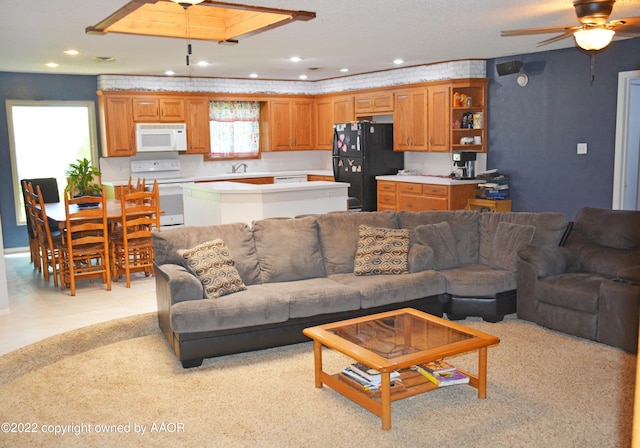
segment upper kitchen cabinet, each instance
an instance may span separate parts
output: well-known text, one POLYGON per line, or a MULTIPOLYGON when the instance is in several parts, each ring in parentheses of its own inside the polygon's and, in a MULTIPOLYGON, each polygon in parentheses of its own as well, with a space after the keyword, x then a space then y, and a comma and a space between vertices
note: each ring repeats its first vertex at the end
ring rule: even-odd
POLYGON ((333 139, 333 125, 336 123, 344 123, 353 121, 355 119, 354 110, 354 101, 353 96, 323 96, 315 99, 315 105, 316 149, 332 149, 333 139))
POLYGON ((477 79, 463 79, 451 81, 451 95, 449 108, 451 116, 448 126, 450 131, 451 151, 462 151, 487 152, 487 132, 487 79, 482 77, 477 79))
POLYGON ((450 151, 450 117, 450 86, 447 84, 437 84, 427 86, 427 113, 428 119, 427 123, 428 143, 428 151, 437 152, 446 152, 450 151))
POLYGON ((427 128, 427 87, 414 87, 395 91, 394 114, 394 151, 428 151, 427 128))
POLYGON ((128 96, 111 95, 107 96, 98 91, 99 113, 101 138, 102 146, 102 155, 108 157, 125 157, 135 155, 135 141, 133 115, 131 98, 128 96))
POLYGON ((185 103, 186 107, 187 141, 187 154, 209 154, 211 151, 211 142, 209 126, 209 98, 188 98, 185 103))
POLYGON ((285 98, 271 99, 264 103, 261 115, 261 132, 263 136, 262 151, 308 150, 313 149, 313 98, 285 98))
POLYGON ((355 112, 355 116, 378 114, 389 114, 394 112, 394 93, 391 91, 382 90, 380 91, 374 91, 362 94, 358 94, 354 96, 355 112))
POLYGON ((133 119, 137 122, 185 122, 185 100, 182 98, 132 97, 133 113, 133 119))

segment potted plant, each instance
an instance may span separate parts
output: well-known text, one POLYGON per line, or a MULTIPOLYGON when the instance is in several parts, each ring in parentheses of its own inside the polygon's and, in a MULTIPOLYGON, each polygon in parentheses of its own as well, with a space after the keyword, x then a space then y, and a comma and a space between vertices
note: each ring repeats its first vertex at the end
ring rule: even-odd
POLYGON ((96 178, 101 175, 100 171, 94 166, 90 164, 92 163, 86 158, 76 160, 76 163, 71 163, 68 170, 65 173, 69 182, 68 183, 65 189, 75 196, 100 196, 102 192, 102 188, 96 178))

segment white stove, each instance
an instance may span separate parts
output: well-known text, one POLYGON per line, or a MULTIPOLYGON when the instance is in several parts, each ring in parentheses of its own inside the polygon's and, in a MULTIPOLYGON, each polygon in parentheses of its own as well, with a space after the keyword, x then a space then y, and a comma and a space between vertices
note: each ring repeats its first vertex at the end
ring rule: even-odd
POLYGON ((132 177, 144 178, 147 186, 157 180, 158 184, 160 203, 160 207, 163 211, 160 220, 161 226, 175 226, 184 224, 183 199, 181 184, 193 182, 194 178, 188 178, 180 177, 180 161, 177 159, 164 159, 160 160, 143 160, 131 161, 130 165, 132 177))

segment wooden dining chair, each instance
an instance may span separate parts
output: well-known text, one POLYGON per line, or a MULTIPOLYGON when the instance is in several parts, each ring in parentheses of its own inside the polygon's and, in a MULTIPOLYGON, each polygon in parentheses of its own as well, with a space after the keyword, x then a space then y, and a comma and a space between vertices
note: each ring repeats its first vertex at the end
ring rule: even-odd
POLYGON ((37 232, 36 220, 35 218, 36 214, 35 210, 36 204, 33 191, 32 184, 23 179, 22 184, 23 197, 25 208, 29 239, 29 245, 31 260, 35 269, 39 271, 42 269, 40 257, 40 251, 37 232))
POLYGON ((153 274, 153 247, 151 235, 152 230, 159 227, 160 223, 159 195, 157 181, 154 181, 151 191, 146 191, 146 187, 138 191, 128 193, 122 190, 120 198, 121 214, 121 219, 110 238, 112 267, 112 274, 115 282, 124 274, 127 288, 131 287, 131 274, 137 272, 144 272, 145 276, 153 274))
POLYGON ((64 195, 66 215, 66 224, 62 236, 62 242, 59 247, 61 256, 61 285, 62 289, 69 287, 73 297, 76 292, 76 280, 101 278, 107 289, 111 291, 111 278, 109 256, 109 245, 106 198, 103 186, 102 197, 91 196, 73 197, 66 191, 64 195))
MULTIPOLYGON (((29 245, 31 257, 34 267, 40 269, 40 264, 39 251, 37 236, 33 231, 33 224, 30 219, 26 195, 26 185, 30 183, 34 192, 37 186, 41 186, 42 196, 45 203, 49 203, 60 202, 59 195, 58 186, 56 178, 30 178, 28 179, 21 179, 20 183, 22 187, 23 197, 26 215, 27 227, 29 238, 29 245)), ((58 231, 57 223, 50 221, 49 226, 52 231, 58 231)))
MULTIPOLYGON (((33 197, 36 203, 35 212, 35 218, 37 230, 37 235, 40 252, 40 257, 43 275, 45 279, 48 283, 52 272, 54 286, 58 288, 59 252, 59 247, 61 243, 61 236, 59 231, 55 232, 51 232, 50 224, 46 213, 44 197, 39 184, 33 197)), ((32 188, 29 184, 29 189, 31 192, 32 188)))

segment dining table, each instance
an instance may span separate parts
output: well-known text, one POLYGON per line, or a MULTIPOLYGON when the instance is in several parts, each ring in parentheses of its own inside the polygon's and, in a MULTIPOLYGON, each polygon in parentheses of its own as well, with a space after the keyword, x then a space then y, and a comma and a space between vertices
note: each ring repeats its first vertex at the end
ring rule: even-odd
MULTIPOLYGON (((57 222, 60 229, 64 229, 66 226, 66 216, 65 203, 63 202, 45 203, 45 211, 50 222, 53 221, 57 222)), ((107 215, 107 220, 110 222, 120 221, 122 217, 122 209, 120 200, 116 199, 106 199, 107 215)), ((72 203, 71 208, 73 211, 78 210, 78 206, 72 203)), ((163 213, 161 209, 160 213, 163 213)))

